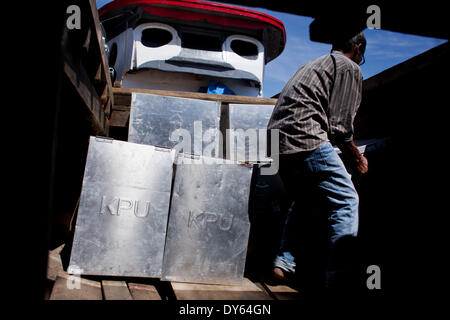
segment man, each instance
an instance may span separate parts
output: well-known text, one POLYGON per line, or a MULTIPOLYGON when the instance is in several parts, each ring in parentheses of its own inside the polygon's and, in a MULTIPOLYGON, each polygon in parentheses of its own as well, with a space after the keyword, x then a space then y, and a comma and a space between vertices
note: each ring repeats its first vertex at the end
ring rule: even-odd
MULTIPOLYGON (((357 236, 358 226, 358 196, 350 176, 332 144, 338 147, 355 171, 361 175, 368 171, 368 162, 356 147, 353 141, 353 121, 361 101, 362 81, 362 73, 359 65, 363 61, 366 44, 365 36, 362 32, 348 40, 334 42, 331 53, 308 62, 301 66, 287 83, 281 93, 268 125, 268 129, 279 129, 279 173, 287 191, 301 211, 302 203, 308 199, 302 198, 302 190, 312 191, 322 204, 326 204, 328 219, 329 262, 327 268, 328 286, 332 287, 336 276, 343 268, 335 263, 339 260, 335 248, 341 238, 357 236)), ((296 214, 295 210, 290 210, 287 217, 280 250, 274 264, 274 277, 286 281, 295 271, 296 263, 293 252, 292 235, 296 231, 291 216, 296 214)))

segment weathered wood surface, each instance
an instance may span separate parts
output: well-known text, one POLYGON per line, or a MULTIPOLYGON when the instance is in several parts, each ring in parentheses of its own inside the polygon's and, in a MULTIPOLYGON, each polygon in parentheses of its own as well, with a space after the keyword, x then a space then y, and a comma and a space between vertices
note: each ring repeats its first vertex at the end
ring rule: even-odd
POLYGON ((128 287, 134 300, 161 300, 161 297, 156 288, 152 285, 143 284, 135 283, 128 283, 128 287))
POLYGON ((198 284, 191 283, 171 282, 172 287, 176 297, 179 300, 271 300, 271 297, 263 290, 257 286, 247 278, 244 278, 241 285, 234 285, 230 286, 226 285, 220 285, 198 284))
POLYGON ((113 110, 110 121, 109 125, 111 126, 120 127, 126 127, 128 123, 130 114, 130 107, 122 106, 113 106, 113 110))
POLYGON ((50 296, 50 300, 102 300, 103 298, 101 286, 99 282, 76 277, 74 276, 64 275, 62 276, 57 276, 57 277, 50 296))
POLYGON ((81 10, 86 13, 85 18, 81 20, 81 28, 79 32, 74 32, 64 27, 62 34, 61 43, 62 71, 72 85, 73 89, 78 95, 84 106, 91 114, 87 120, 91 122, 96 135, 107 135, 111 108, 114 102, 114 98, 112 90, 112 86, 107 59, 101 32, 98 13, 95 1, 89 0, 81 3, 81 10))
POLYGON ((105 280, 95 281, 76 276, 71 275, 64 271, 60 255, 64 245, 48 252, 47 279, 49 285, 47 289, 49 293, 47 294, 46 299, 53 300, 162 300, 161 296, 157 289, 152 285, 121 280, 114 281, 112 280, 105 280), (79 280, 79 289, 77 284, 79 280))
POLYGON ((90 111, 91 115, 89 120, 92 124, 94 131, 98 131, 99 134, 106 135, 108 122, 105 121, 105 116, 104 111, 101 105, 100 99, 97 94, 91 81, 82 65, 78 64, 72 60, 70 54, 65 54, 63 69, 65 74, 82 100, 86 108, 90 111))
POLYGON ((63 276, 67 273, 64 272, 60 254, 60 253, 63 247, 64 246, 61 246, 52 251, 49 251, 48 255, 47 272, 47 280, 54 281, 56 281, 57 276, 63 276))
POLYGON ((265 282, 261 282, 261 284, 264 288, 270 295, 272 297, 276 300, 297 300, 301 297, 300 292, 288 286, 284 285, 275 285, 269 284, 265 282))
POLYGON ((116 281, 104 280, 101 282, 104 298, 106 300, 131 300, 133 299, 131 294, 125 281, 116 281))
POLYGON ((189 300, 293 300, 301 298, 300 292, 292 288, 284 285, 275 285, 269 284, 263 279, 259 282, 253 282, 245 277, 241 285, 218 285, 172 282, 160 282, 156 280, 150 284, 145 280, 140 284, 138 280, 118 277, 117 280, 105 279, 105 280, 94 278, 96 281, 77 276, 71 275, 64 271, 61 261, 60 253, 64 245, 49 252, 49 260, 47 274, 48 281, 54 285, 49 287, 48 299, 53 300, 162 300, 166 299, 189 300), (169 297, 166 293, 168 287, 170 292, 169 297))
POLYGON ((112 105, 114 104, 111 79, 109 73, 109 65, 107 59, 106 54, 103 43, 99 16, 96 1, 90 0, 90 7, 93 20, 93 36, 95 40, 94 42, 97 49, 100 53, 100 63, 97 74, 96 79, 97 81, 102 83, 103 87, 102 94, 100 95, 102 103, 104 106, 104 110, 107 117, 110 115, 112 105))

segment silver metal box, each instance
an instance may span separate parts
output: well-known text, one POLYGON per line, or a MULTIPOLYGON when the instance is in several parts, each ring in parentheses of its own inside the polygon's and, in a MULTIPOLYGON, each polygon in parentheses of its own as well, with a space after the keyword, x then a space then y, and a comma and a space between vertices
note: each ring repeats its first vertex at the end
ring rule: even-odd
POLYGON ((84 176, 71 256, 68 272, 81 274, 148 277, 161 277, 164 246, 169 209, 175 151, 169 149, 99 138, 91 137, 84 176))
POLYGON ((204 155, 203 150, 213 143, 218 143, 214 148, 215 152, 207 155, 215 157, 219 157, 219 139, 214 139, 215 135, 220 132, 219 122, 220 120, 220 102, 146 94, 138 93, 133 93, 132 96, 128 141, 143 144, 173 148, 188 154, 204 155))
POLYGON ((254 162, 261 161, 268 162, 266 149, 267 143, 267 126, 271 116, 274 106, 270 105, 231 104, 229 106, 229 119, 228 152, 228 159, 239 161, 254 162))
POLYGON ((204 157, 198 159, 197 163, 177 165, 176 169, 164 258, 162 280, 211 284, 240 284, 242 280, 245 264, 250 226, 248 214, 248 204, 252 171, 252 167, 248 167, 226 160, 209 158, 206 165, 204 157))

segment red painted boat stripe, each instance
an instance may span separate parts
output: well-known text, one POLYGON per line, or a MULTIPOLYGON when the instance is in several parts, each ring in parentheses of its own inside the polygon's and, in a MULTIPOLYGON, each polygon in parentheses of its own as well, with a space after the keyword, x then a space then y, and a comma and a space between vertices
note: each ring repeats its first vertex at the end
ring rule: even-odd
POLYGON ((104 5, 99 11, 100 16, 110 11, 129 5, 134 5, 141 4, 148 12, 148 7, 161 9, 166 8, 165 14, 172 14, 176 15, 177 18, 187 20, 194 19, 190 17, 196 15, 197 17, 201 15, 213 18, 212 22, 216 22, 221 25, 230 26, 246 27, 251 29, 260 28, 262 23, 268 24, 282 31, 284 40, 286 39, 285 29, 283 23, 277 19, 266 14, 248 9, 222 4, 200 1, 178 0, 117 0, 104 5), (182 10, 183 6, 185 8, 197 9, 240 16, 242 17, 242 19, 236 18, 215 16, 210 13, 201 13, 182 10), (188 12, 183 15, 180 15, 175 11, 188 12), (254 19, 259 21, 252 21, 247 19, 254 19), (174 11, 172 13, 166 10, 174 11), (172 6, 177 8, 169 8, 172 6), (146 4, 151 6, 145 6, 146 4))

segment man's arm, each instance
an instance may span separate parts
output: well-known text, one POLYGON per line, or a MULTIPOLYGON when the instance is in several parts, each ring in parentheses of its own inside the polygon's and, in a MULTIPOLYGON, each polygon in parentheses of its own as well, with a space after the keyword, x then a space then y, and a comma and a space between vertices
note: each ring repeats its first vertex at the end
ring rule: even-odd
POLYGON ((353 122, 361 101, 362 87, 362 73, 359 67, 347 68, 345 70, 337 71, 336 74, 333 92, 329 106, 329 135, 330 139, 342 152, 343 156, 357 173, 363 174, 368 171, 368 164, 367 160, 359 151, 353 141, 353 122))
POLYGON ((345 158, 349 161, 353 168, 360 174, 365 174, 368 170, 368 162, 366 158, 362 155, 352 140, 347 142, 343 142, 336 145, 341 151, 344 157, 345 158))

